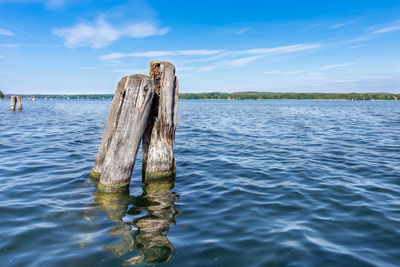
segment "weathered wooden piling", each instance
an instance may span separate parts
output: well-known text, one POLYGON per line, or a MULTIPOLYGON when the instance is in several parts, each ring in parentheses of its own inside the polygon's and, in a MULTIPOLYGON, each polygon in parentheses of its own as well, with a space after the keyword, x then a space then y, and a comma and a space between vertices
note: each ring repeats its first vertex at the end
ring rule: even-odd
POLYGON ((99 179, 99 190, 107 192, 121 191, 128 188, 132 171, 141 139, 150 113, 154 92, 154 82, 150 77, 143 75, 136 74, 131 76, 124 77, 118 84, 110 110, 102 139, 91 175, 92 178, 99 179))
POLYGON ((18 111, 21 111, 22 109, 22 104, 20 96, 16 96, 17 103, 17 107, 18 111))
POLYGON ((17 100, 16 96, 11 96, 10 109, 11 111, 15 111, 15 108, 17 100))
POLYGON ((150 114, 143 137, 142 148, 143 155, 142 170, 144 179, 148 179, 166 177, 174 175, 176 170, 176 164, 174 156, 174 142, 177 123, 179 85, 177 77, 175 75, 175 66, 169 62, 159 61, 152 61, 150 64, 150 77, 154 80, 155 88, 155 92, 150 114))
POLYGON ((17 104, 17 110, 20 111, 22 110, 22 104, 20 96, 11 96, 10 109, 11 111, 15 111, 15 108, 17 104))

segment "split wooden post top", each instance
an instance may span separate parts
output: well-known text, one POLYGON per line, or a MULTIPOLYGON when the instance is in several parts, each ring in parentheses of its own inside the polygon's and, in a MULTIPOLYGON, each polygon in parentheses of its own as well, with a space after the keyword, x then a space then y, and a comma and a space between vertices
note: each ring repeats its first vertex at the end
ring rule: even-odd
POLYGON ((98 187, 100 191, 107 192, 115 192, 127 189, 129 185, 132 171, 138 150, 149 115, 154 93, 154 80, 147 76, 137 74, 122 78, 117 87, 112 103, 106 124, 103 136, 91 175, 91 177, 99 181, 98 187))
POLYGON ((172 63, 163 61, 152 61, 150 64, 150 77, 154 80, 155 92, 150 114, 143 137, 142 147, 143 161, 142 170, 144 179, 164 178, 175 175, 176 169, 176 164, 174 156, 174 142, 178 116, 178 99, 179 87, 177 78, 175 75, 175 67, 172 63))

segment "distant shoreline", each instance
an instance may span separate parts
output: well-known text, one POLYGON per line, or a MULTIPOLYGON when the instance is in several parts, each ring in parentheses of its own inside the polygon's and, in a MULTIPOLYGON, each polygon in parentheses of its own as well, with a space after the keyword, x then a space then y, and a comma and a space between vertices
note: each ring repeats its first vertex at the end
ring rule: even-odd
MULTIPOLYGON (((211 92, 209 93, 182 93, 179 95, 179 99, 186 100, 320 100, 335 101, 342 100, 340 101, 363 100, 391 100, 396 101, 400 100, 400 94, 382 93, 285 93, 263 92, 245 92, 227 93, 211 92)), ((113 98, 113 94, 78 94, 70 95, 62 94, 58 95, 44 94, 17 94, 26 99, 63 99, 67 100, 80 99, 84 100, 87 99, 93 99, 104 100, 113 98)), ((10 98, 11 94, 5 94, 4 98, 10 98)))

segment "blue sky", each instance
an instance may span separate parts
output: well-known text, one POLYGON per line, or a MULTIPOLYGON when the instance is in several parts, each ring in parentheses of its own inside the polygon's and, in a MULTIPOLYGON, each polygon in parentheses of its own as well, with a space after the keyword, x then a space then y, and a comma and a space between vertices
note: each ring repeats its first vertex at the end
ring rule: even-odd
POLYGON ((366 0, 328 1, 207 1, 153 1, 35 0, 0 0, 0 90, 6 93, 51 93, 58 94, 113 93, 119 79, 127 75, 138 73, 147 74, 150 60, 167 60, 175 64, 182 92, 195 92, 216 91, 225 92, 248 91, 299 92, 385 92, 400 93, 400 1, 370 1, 366 0))

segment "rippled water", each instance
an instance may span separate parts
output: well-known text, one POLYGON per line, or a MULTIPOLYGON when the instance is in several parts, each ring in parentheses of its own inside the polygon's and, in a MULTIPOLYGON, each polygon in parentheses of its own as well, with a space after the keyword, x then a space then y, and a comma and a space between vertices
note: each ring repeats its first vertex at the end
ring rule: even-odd
POLYGON ((177 176, 175 181, 141 184, 141 151, 135 166, 129 194, 111 195, 99 195, 89 176, 101 137, 111 101, 87 101, 23 100, 24 111, 10 113, 8 100, 0 100, 0 266, 118 266, 124 264, 156 264, 164 262, 164 266, 395 266, 400 264, 400 102, 312 101, 179 101, 179 123, 176 139, 177 176))

